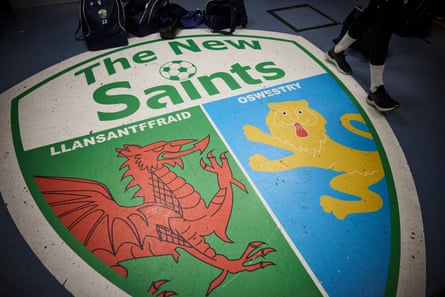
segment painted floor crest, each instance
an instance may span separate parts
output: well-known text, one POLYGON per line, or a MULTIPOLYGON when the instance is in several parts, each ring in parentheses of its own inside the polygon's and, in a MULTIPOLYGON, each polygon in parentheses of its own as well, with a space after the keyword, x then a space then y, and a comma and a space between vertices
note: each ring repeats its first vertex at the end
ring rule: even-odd
POLYGON ((390 128, 382 116, 362 103, 365 93, 352 78, 338 75, 324 61, 322 52, 301 37, 265 31, 241 30, 230 36, 211 34, 204 30, 190 30, 173 40, 164 40, 153 37, 133 39, 128 47, 79 55, 43 71, 2 95, 0 128, 9 134, 1 144, 2 164, 1 192, 20 231, 44 264, 74 295, 117 296, 236 296, 291 296, 302 296, 420 296, 424 290, 424 248, 422 242, 410 239, 410 233, 423 233, 417 195, 406 161, 390 128))

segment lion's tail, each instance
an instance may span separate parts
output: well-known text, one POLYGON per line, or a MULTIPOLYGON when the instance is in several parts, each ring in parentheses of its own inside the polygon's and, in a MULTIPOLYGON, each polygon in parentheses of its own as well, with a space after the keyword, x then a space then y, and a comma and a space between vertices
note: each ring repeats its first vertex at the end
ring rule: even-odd
POLYGON ((356 134, 369 139, 372 139, 372 135, 370 132, 361 130, 355 127, 350 123, 353 121, 357 121, 363 123, 365 123, 365 121, 361 115, 359 114, 345 114, 341 116, 340 120, 342 125, 347 129, 355 134, 356 134))

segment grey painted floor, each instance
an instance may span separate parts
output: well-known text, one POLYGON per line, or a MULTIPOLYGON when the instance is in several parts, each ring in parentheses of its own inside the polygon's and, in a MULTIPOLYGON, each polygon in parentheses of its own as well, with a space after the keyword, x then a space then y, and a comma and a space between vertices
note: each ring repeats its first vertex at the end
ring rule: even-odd
MULTIPOLYGON (((399 110, 385 115, 393 129, 406 155, 416 183, 423 216, 426 242, 427 264, 427 289, 426 296, 432 296, 445 290, 445 245, 444 215, 445 211, 445 191, 440 182, 444 176, 445 160, 443 153, 445 122, 445 44, 438 34, 423 39, 394 36, 390 48, 390 54, 386 65, 385 84, 387 89, 402 105, 399 110)), ((56 63, 83 52, 87 50, 84 44, 73 39, 78 20, 78 3, 59 5, 13 11, 1 8, 0 15, 0 93, 10 88, 30 76, 56 63)), ((3 239, 0 248, 0 296, 72 296, 50 274, 34 255, 18 232, 8 213, 4 203, 0 203, 0 228, 3 239)), ((287 33, 295 33, 291 27, 271 15, 267 10, 308 3, 334 20, 341 22, 356 1, 337 0, 289 1, 245 0, 249 16, 248 28, 275 31, 287 33)), ((339 33, 340 25, 332 25, 303 31, 298 33, 323 50, 328 50, 332 45, 332 39, 339 33)), ((317 14, 287 11, 280 15, 295 27, 301 29, 314 26, 330 24, 331 20, 317 14)), ((351 51, 347 57, 354 71, 353 77, 367 90, 369 71, 367 62, 359 53, 351 51)), ((202 8, 205 1, 176 1, 187 9, 202 8)))

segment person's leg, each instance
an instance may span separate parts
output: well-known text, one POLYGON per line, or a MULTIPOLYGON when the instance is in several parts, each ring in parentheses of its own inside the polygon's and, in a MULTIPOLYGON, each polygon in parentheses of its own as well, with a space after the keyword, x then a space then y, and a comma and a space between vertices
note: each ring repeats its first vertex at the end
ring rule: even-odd
POLYGON ((390 111, 396 109, 401 105, 397 101, 392 98, 387 92, 384 86, 383 78, 384 66, 386 65, 374 65, 370 64, 370 91, 367 98, 367 103, 373 106, 378 110, 382 112, 390 111))
POLYGON ((357 39, 358 38, 352 38, 349 34, 349 32, 346 32, 344 36, 342 38, 334 47, 334 53, 339 53, 343 52, 351 46, 357 39))
POLYGON ((346 61, 344 52, 357 40, 363 36, 364 32, 372 25, 375 15, 377 6, 376 4, 377 0, 371 0, 368 6, 364 9, 362 13, 355 18, 349 29, 341 39, 337 43, 334 47, 329 50, 326 55, 327 60, 334 64, 341 73, 348 74, 352 74, 352 70, 350 66, 346 61))
POLYGON ((375 92, 379 86, 384 85, 383 74, 391 36, 392 34, 392 30, 388 29, 389 25, 387 21, 381 16, 377 18, 372 31, 370 35, 369 46, 370 79, 370 91, 375 92))
POLYGON ((392 0, 388 1, 381 1, 378 5, 375 20, 372 31, 370 35, 369 46, 370 74, 370 92, 366 101, 380 111, 387 111, 392 110, 400 106, 400 104, 388 95, 384 86, 384 81, 383 77, 386 59, 394 25, 398 22, 398 17, 401 10, 402 0, 392 0))
POLYGON ((380 65, 376 65, 370 64, 370 90, 371 92, 375 92, 379 86, 384 85, 383 76, 384 69, 385 65, 384 64, 380 65))

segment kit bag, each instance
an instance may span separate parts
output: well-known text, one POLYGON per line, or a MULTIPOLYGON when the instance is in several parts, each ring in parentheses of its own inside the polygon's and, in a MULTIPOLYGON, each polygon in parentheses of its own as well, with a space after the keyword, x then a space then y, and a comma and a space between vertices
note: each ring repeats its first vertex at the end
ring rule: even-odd
POLYGON ((74 36, 78 40, 84 40, 89 50, 98 50, 128 45, 128 38, 125 26, 125 18, 123 5, 120 0, 80 0, 80 16, 79 25, 74 36))
POLYGON ((405 1, 402 9, 401 18, 399 25, 395 28, 395 33, 403 37, 410 36, 414 36, 423 37, 427 35, 430 24, 431 16, 431 10, 432 0, 408 0, 410 1, 405 1))
POLYGON ((177 4, 173 3, 169 3, 169 5, 164 6, 161 10, 161 14, 160 18, 161 26, 159 31, 161 38, 166 39, 171 39, 175 38, 178 32, 182 28, 193 28, 198 26, 202 23, 203 19, 203 13, 198 8, 194 11, 189 11, 183 7, 177 4))
POLYGON ((204 19, 205 24, 215 33, 219 33, 230 34, 234 32, 237 26, 246 27, 248 20, 245 5, 243 0, 210 0, 205 4, 204 14, 205 18, 204 19))
POLYGON ((161 26, 161 13, 164 7, 169 5, 169 0, 130 0, 125 7, 126 27, 127 31, 139 37, 145 36, 159 31, 161 26))

